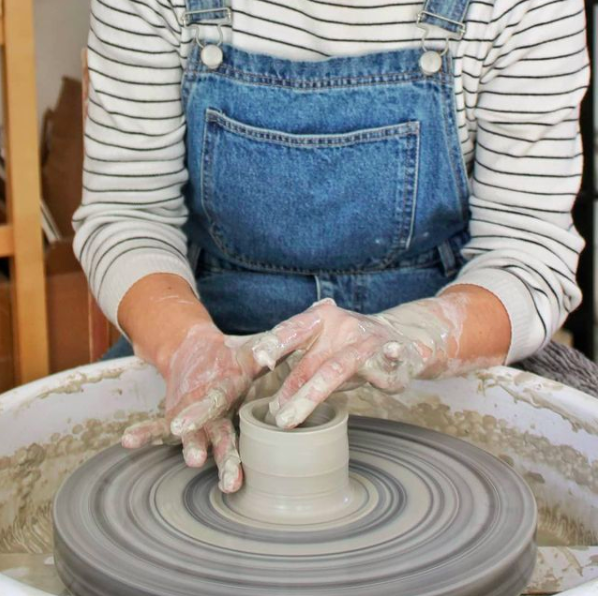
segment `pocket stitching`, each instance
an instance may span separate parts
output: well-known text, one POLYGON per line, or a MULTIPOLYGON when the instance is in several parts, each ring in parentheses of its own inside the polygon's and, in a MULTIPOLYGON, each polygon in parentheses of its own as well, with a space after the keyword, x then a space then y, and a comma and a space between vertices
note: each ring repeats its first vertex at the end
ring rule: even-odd
POLYGON ((413 176, 404 176, 402 210, 399 210, 400 201, 396 200, 395 222, 396 220, 399 227, 399 220, 401 213, 405 214, 409 213, 409 217, 404 217, 401 223, 401 229, 394 247, 389 251, 389 255, 383 264, 383 269, 389 266, 397 257, 398 253, 402 250, 407 250, 411 242, 417 202, 417 190, 418 186, 417 182, 419 173, 419 153, 420 131, 419 122, 416 122, 416 129, 413 134, 414 142, 408 144, 406 152, 406 160, 408 160, 406 167, 407 171, 413 172, 413 176))
MULTIPOLYGON (((230 249, 219 230, 215 215, 209 206, 214 203, 212 195, 213 183, 212 167, 214 162, 210 157, 212 145, 209 139, 209 127, 219 125, 228 130, 227 126, 222 126, 222 120, 228 118, 223 114, 208 107, 205 111, 203 142, 203 165, 200 184, 200 190, 202 206, 208 219, 210 234, 214 242, 221 252, 232 262, 242 266, 257 267, 263 271, 278 272, 289 272, 308 275, 327 274, 350 274, 384 270, 397 258, 397 254, 408 246, 415 215, 416 194, 417 184, 413 183, 409 193, 404 191, 413 177, 406 175, 403 182, 403 207, 407 202, 409 196, 411 201, 411 212, 410 217, 406 217, 399 227, 397 220, 400 216, 399 201, 396 201, 395 222, 400 230, 395 241, 389 249, 387 257, 381 260, 379 264, 375 266, 362 265, 349 269, 328 269, 322 270, 306 269, 298 267, 283 267, 249 259, 239 255, 230 249), (405 227, 409 228, 409 236, 405 239, 405 227)), ((419 139, 420 125, 418 120, 382 128, 408 127, 407 131, 400 134, 387 135, 376 140, 399 137, 415 137, 415 144, 409 143, 406 153, 412 158, 405 168, 409 170, 413 161, 413 171, 417 173, 419 169, 419 159, 417 151, 412 155, 414 148, 419 148, 419 139)), ((367 131, 380 129, 364 129, 367 131)), ((246 126, 240 123, 241 127, 246 126)))
POLYGON ((237 121, 216 110, 206 108, 206 120, 214 123, 229 131, 255 140, 272 142, 293 147, 311 147, 344 146, 377 141, 389 138, 419 134, 419 121, 410 121, 388 126, 365 129, 348 133, 335 133, 315 135, 302 135, 251 126, 237 121))

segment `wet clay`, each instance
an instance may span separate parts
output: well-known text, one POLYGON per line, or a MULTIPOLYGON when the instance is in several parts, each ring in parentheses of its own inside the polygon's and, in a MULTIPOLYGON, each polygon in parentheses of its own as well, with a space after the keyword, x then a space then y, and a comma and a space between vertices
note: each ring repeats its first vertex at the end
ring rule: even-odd
POLYGON ((217 596, 262 596, 286 594, 319 595, 346 594, 434 596, 518 596, 531 577, 535 561, 536 504, 526 483, 507 465, 482 450, 446 435, 396 422, 357 417, 350 420, 347 451, 346 417, 341 407, 325 403, 322 419, 289 433, 264 423, 265 402, 244 405, 240 415, 248 444, 240 446, 246 463, 247 483, 241 494, 228 496, 218 491, 216 470, 212 461, 199 471, 186 468, 179 449, 171 447, 149 447, 130 453, 117 446, 104 451, 73 472, 55 497, 55 564, 65 584, 78 596, 120 596, 134 583, 137 596, 161 596, 165 594, 217 596), (317 508, 323 503, 330 516, 323 518, 317 508), (295 450, 290 459, 286 449, 295 450))
MULTIPOLYGON (((352 394, 348 404, 351 413, 395 419, 401 419, 445 432, 482 446, 512 466, 523 456, 530 462, 532 471, 526 474, 526 479, 536 494, 539 505, 539 545, 591 545, 597 543, 597 536, 562 508, 546 505, 538 496, 545 485, 544 471, 533 470, 545 463, 572 481, 583 483, 593 494, 598 494, 598 467, 583 454, 571 447, 554 445, 549 440, 539 436, 532 423, 528 432, 522 432, 498 417, 481 415, 473 410, 451 411, 433 391, 424 395, 421 390, 408 390, 396 400, 375 391, 362 390, 352 394)), ((43 553, 41 561, 47 560, 52 551, 51 499, 60 482, 77 466, 99 450, 118 442, 123 428, 147 418, 145 415, 120 412, 110 421, 89 420, 73 427, 69 433, 54 436, 50 441, 32 445, 0 460, 0 564, 6 570, 15 562, 15 558, 3 559, 3 553, 43 553), (5 520, 15 520, 10 525, 5 520)), ((529 403, 534 400, 539 410, 543 404, 542 390, 559 389, 559 384, 543 380, 540 388, 529 381, 539 382, 537 377, 521 372, 514 380, 508 376, 484 372, 479 374, 479 399, 483 400, 485 390, 497 385, 510 391, 515 400, 529 403)), ((44 589, 37 570, 40 557, 20 559, 19 569, 32 568, 32 584, 44 589)), ((280 381, 272 375, 264 378, 255 391, 259 395, 272 395, 280 381)), ((597 433, 597 429, 589 421, 573 418, 563 411, 563 419, 569 420, 576 431, 597 433)), ((76 377, 67 392, 77 392, 85 379, 76 377)), ((334 397, 333 401, 345 402, 346 398, 334 397)), ((552 402, 545 407, 554 410, 552 402)))
POLYGON ((58 487, 68 474, 96 453, 118 442, 123 431, 129 425, 148 418, 143 412, 127 415, 123 412, 116 414, 115 420, 108 422, 89 420, 72 428, 72 432, 66 435, 53 435, 48 443, 40 444, 35 443, 19 450, 11 456, 0 458, 0 520, 14 520, 10 525, 4 525, 0 530, 0 553, 26 553, 43 554, 52 552, 52 531, 51 512, 52 500, 58 487))
POLYGON ((228 497, 228 504, 238 515, 272 524, 300 525, 311 524, 330 524, 357 512, 368 498, 361 484, 349 478, 349 447, 347 431, 348 415, 345 408, 324 403, 298 428, 291 432, 281 430, 272 423, 268 408, 270 399, 266 398, 249 403, 242 408, 240 414, 240 453, 243 464, 245 483, 240 491, 228 497))
MULTIPOLYGON (((566 480, 586 489, 593 495, 598 495, 598 461, 590 461, 588 457, 570 445, 558 445, 536 432, 532 425, 528 431, 513 428, 507 420, 468 409, 454 411, 434 393, 423 395, 420 391, 408 390, 397 396, 392 397, 368 389, 349 392, 344 396, 337 396, 333 398, 347 404, 350 413, 398 420, 432 429, 456 437, 485 449, 510 465, 515 466, 515 460, 523 462, 532 469, 518 469, 533 490, 538 504, 540 529, 545 530, 547 536, 559 536, 561 542, 570 545, 598 545, 598 536, 595 531, 572 517, 559 506, 545 504, 544 495, 550 489, 539 469, 550 469, 559 474, 559 482, 566 480)), ((500 384, 502 388, 509 387, 510 393, 526 403, 536 400, 539 391, 525 386, 525 379, 520 379, 521 386, 514 385, 507 377, 502 383, 499 375, 482 372, 476 375, 480 380, 480 399, 483 399, 484 387, 500 384)), ((575 430, 587 427, 588 433, 592 424, 574 419, 569 421, 575 430)))
MULTIPOLYGON (((54 435, 50 441, 20 449, 10 457, 0 457, 0 520, 14 520, 10 525, 0 525, 0 554, 20 553, 52 554, 51 502, 57 488, 70 472, 103 448, 118 443, 124 429, 132 424, 148 419, 144 414, 119 412, 109 423, 93 419, 73 426, 69 434, 54 435)), ((428 395, 425 403, 415 403, 415 399, 421 399, 421 393, 404 392, 399 401, 377 392, 361 390, 350 394, 350 399, 334 395, 332 402, 347 403, 350 413, 405 421, 444 432, 484 447, 510 465, 515 465, 509 453, 527 454, 536 462, 548 461, 569 479, 589 486, 592 491, 598 493, 598 466, 573 448, 552 445, 549 440, 530 432, 522 433, 509 427, 507 422, 491 416, 483 416, 471 409, 453 413, 435 394, 428 395)), ((539 545, 567 544, 572 545, 592 545, 598 543, 598 536, 560 509, 539 504, 539 545)), ((496 376, 480 373, 480 383, 497 383, 496 376)), ((532 488, 541 479, 525 475, 532 488)))

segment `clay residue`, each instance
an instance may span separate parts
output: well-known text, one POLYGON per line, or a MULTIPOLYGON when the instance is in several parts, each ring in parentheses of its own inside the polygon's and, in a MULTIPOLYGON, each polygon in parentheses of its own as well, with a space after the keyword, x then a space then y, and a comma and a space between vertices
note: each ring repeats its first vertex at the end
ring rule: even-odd
MULTIPOLYGON (((575 586, 580 586, 589 580, 596 577, 596 565, 598 557, 592 557, 588 560, 584 555, 585 547, 573 547, 557 546, 552 548, 539 549, 536 566, 534 574, 525 594, 556 594, 575 586)), ((592 592, 591 588, 587 588, 590 592, 583 592, 584 594, 592 592)))
MULTIPOLYGON (((534 494, 538 485, 546 490, 546 479, 533 467, 553 469, 565 479, 587 488, 593 495, 598 495, 598 461, 592 462, 583 454, 569 445, 555 445, 546 438, 529 431, 523 432, 514 428, 505 420, 471 410, 453 411, 437 395, 408 390, 399 396, 391 397, 370 389, 360 389, 347 393, 345 398, 335 397, 347 402, 350 413, 354 414, 402 421, 445 433, 464 440, 480 447, 493 454, 513 467, 515 460, 524 460, 529 470, 521 470, 534 494)), ((553 536, 558 536, 563 544, 576 545, 587 545, 598 544, 598 537, 595 532, 583 527, 578 520, 573 520, 565 512, 539 504, 540 526, 553 536)))
POLYGON ((109 379, 119 379, 124 373, 136 368, 140 368, 148 366, 139 360, 139 364, 136 365, 105 370, 98 373, 92 373, 74 372, 64 378, 63 382, 59 387, 43 391, 39 394, 38 399, 44 399, 51 395, 62 394, 70 394, 79 393, 85 385, 92 384, 96 384, 109 379))
POLYGON ((536 472, 530 471, 526 471, 523 475, 525 479, 528 483, 529 484, 537 483, 538 484, 545 484, 545 480, 543 476, 540 474, 536 472))
MULTIPOLYGON (((8 457, 0 458, 0 553, 49 553, 52 549, 51 503, 56 490, 69 473, 99 451, 118 442, 123 431, 127 426, 147 419, 147 415, 141 412, 130 414, 119 410, 108 423, 92 419, 73 426, 70 433, 53 435, 46 443, 34 443, 8 457)), ((575 448, 565 445, 554 445, 546 438, 535 434, 532 425, 526 433, 514 428, 505 420, 472 410, 452 411, 438 395, 409 389, 400 396, 390 397, 366 387, 332 399, 348 402, 350 413, 402 421, 443 432, 482 447, 512 466, 520 460, 529 463, 526 478, 532 489, 546 490, 548 479, 540 470, 550 469, 598 496, 598 462, 593 463, 575 448)), ((589 545, 598 543, 596 533, 582 526, 566 512, 553 505, 539 502, 540 536, 545 544, 589 545)), ((478 373, 482 390, 494 384, 506 389, 508 385, 514 398, 554 411, 554 403, 540 403, 537 394, 537 384, 532 384, 527 377, 521 378, 515 391, 510 376, 502 378, 495 373, 478 373)), ((52 390, 44 394, 79 391, 87 382, 99 382, 107 377, 103 374, 97 376, 79 375, 72 379, 71 384, 59 390, 52 390)), ((258 386, 257 395, 272 395, 280 385, 280 379, 267 375, 258 386)), ((119 378, 123 369, 109 370, 109 378, 119 378)), ((579 428, 590 426, 586 423, 572 421, 579 428)))
POLYGON ((572 518, 559 505, 554 505, 550 506, 538 501, 538 528, 537 541, 539 546, 573 546, 584 545, 591 546, 597 544, 597 537, 594 531, 586 529, 579 521, 572 518))
POLYGON ((484 396, 487 388, 499 387, 506 392, 517 402, 523 402, 537 409, 546 409, 554 413, 570 424, 574 431, 584 430, 592 435, 598 434, 598 425, 575 416, 565 408, 560 408, 555 399, 547 399, 541 392, 560 391, 564 389, 564 385, 526 372, 522 372, 514 376, 501 374, 494 370, 476 372, 475 376, 481 381, 477 391, 484 396))
POLYGON ((68 474, 96 453, 118 442, 123 431, 127 426, 148 419, 147 413, 139 412, 130 415, 119 414, 119 419, 108 422, 92 419, 74 426, 68 434, 54 434, 46 444, 35 443, 20 449, 11 456, 0 458, 0 553, 46 553, 52 551, 52 534, 51 505, 54 494, 68 474))
POLYGON ((0 554, 0 573, 1 573, 21 583, 34 587, 47 593, 59 596, 67 596, 71 594, 64 586, 59 577, 55 569, 53 557, 50 553, 42 554, 0 554))

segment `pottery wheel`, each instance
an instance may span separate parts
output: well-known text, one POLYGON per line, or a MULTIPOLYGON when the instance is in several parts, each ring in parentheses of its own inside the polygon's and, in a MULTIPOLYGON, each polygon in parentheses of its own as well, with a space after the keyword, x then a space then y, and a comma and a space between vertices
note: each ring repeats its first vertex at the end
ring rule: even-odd
POLYGON ((535 558, 536 505, 526 483, 506 464, 470 444, 435 432, 396 422, 356 417, 349 421, 350 478, 358 489, 359 501, 346 516, 332 522, 301 526, 275 525, 248 519, 234 509, 231 499, 218 491, 216 470, 212 462, 198 471, 185 467, 179 448, 151 447, 131 453, 117 446, 98 454, 72 474, 55 497, 55 563, 64 583, 78 596, 247 596, 288 595, 518 596, 532 574, 535 558))

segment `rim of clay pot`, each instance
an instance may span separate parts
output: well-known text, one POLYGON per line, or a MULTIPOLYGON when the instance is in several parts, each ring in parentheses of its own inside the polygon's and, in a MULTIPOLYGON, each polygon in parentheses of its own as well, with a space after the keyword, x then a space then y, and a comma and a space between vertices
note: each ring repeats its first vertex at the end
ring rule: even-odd
POLYGON ((243 406, 239 412, 240 420, 245 423, 254 427, 269 431, 273 431, 286 434, 315 434, 324 431, 329 431, 337 427, 345 425, 348 419, 348 414, 347 409, 339 405, 325 402, 318 405, 314 411, 301 426, 287 430, 278 428, 274 422, 271 423, 264 421, 269 411, 269 404, 272 398, 266 397, 248 403, 243 406))

